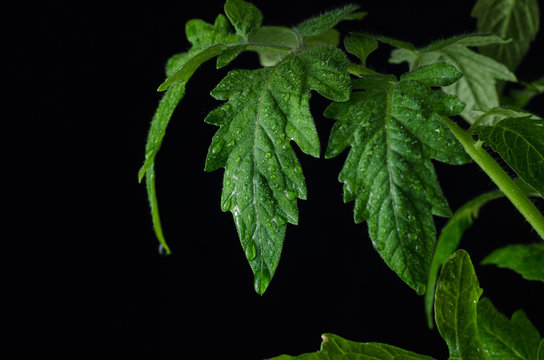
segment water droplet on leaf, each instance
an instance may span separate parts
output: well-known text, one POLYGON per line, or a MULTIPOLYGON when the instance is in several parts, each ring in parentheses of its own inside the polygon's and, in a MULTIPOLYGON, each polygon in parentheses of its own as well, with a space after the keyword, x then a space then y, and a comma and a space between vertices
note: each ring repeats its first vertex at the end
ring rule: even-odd
POLYGON ((158 251, 159 255, 163 256, 167 256, 168 254, 167 250, 166 249, 161 242, 158 247, 158 251))
POLYGON ((254 243, 251 243, 247 245, 245 249, 245 255, 248 261, 252 261, 256 256, 256 249, 254 243))
POLYGON ((222 149, 224 145, 224 141, 220 140, 221 141, 218 141, 212 149, 212 153, 214 154, 219 153, 222 149))
POLYGON ((294 200, 297 196, 297 195, 294 191, 290 190, 286 190, 285 193, 286 197, 290 200, 294 200))

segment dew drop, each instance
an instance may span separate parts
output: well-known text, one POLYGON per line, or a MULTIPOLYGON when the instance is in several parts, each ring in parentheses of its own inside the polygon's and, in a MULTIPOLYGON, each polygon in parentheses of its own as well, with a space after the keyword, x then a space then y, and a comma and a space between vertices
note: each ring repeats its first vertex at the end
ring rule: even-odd
POLYGON ((212 149, 212 153, 214 154, 219 153, 222 149, 224 145, 224 143, 221 139, 220 141, 218 141, 212 149))
POLYGON ((270 172, 274 172, 276 169, 274 165, 270 165, 268 168, 268 169, 270 172))
POLYGON ((302 174, 302 168, 301 166, 297 164, 295 167, 295 171, 300 174, 302 174))
POLYGON ((278 226, 282 226, 285 225, 287 220, 283 217, 278 215, 276 217, 276 221, 278 225, 278 226))
POLYGON ((252 261, 256 256, 256 250, 255 246, 253 242, 252 242, 246 246, 245 251, 245 255, 248 261, 252 261))
POLYGON ((269 159, 273 156, 272 155, 270 152, 267 152, 265 155, 266 158, 269 159))
POLYGON ((153 155, 153 150, 149 150, 151 151, 146 152, 145 157, 146 160, 149 160, 153 155))
POLYGON ((285 193, 286 197, 290 200, 294 200, 297 196, 297 195, 294 191, 288 190, 286 190, 285 193))
POLYGON ((158 247, 158 251, 159 255, 163 256, 167 256, 168 254, 168 252, 162 243, 160 243, 158 247))
POLYGON ((230 210, 231 204, 231 197, 229 197, 222 203, 221 210, 225 212, 230 210))

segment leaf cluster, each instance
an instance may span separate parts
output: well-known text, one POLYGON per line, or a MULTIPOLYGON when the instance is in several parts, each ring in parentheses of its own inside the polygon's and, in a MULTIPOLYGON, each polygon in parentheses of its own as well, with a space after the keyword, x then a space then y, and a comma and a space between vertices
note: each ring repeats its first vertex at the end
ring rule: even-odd
MULTIPOLYGON (((455 36, 418 48, 412 43, 369 33, 353 32, 343 40, 344 51, 340 49, 340 34, 334 27, 342 21, 363 19, 366 14, 353 4, 335 9, 291 27, 263 25, 263 15, 254 4, 241 0, 227 0, 222 13, 211 24, 199 19, 190 20, 184 29, 192 48, 168 59, 165 81, 157 89, 165 92, 151 123, 139 180, 145 179, 155 232, 163 250, 170 253, 161 227, 155 183, 155 159, 174 111, 185 95, 187 83, 203 63, 216 58, 216 68, 225 67, 245 51, 257 53, 261 68, 230 70, 210 94, 222 103, 207 115, 204 122, 218 127, 209 147, 205 164, 205 171, 224 169, 221 209, 232 214, 242 248, 253 273, 255 291, 262 295, 270 284, 279 263, 288 224, 298 224, 298 199, 305 200, 308 194, 302 167, 294 148, 294 143, 306 156, 319 157, 322 149, 309 102, 314 93, 331 101, 323 116, 335 120, 324 153, 325 159, 347 154, 338 178, 343 185, 343 202, 354 202, 354 222, 366 222, 371 243, 390 269, 419 295, 425 295, 426 312, 430 328, 435 325, 449 347, 451 359, 474 359, 499 358, 542 359, 541 338, 522 312, 516 312, 510 320, 498 312, 487 298, 480 300, 481 291, 467 252, 457 250, 464 232, 471 226, 483 205, 506 196, 544 240, 544 217, 529 198, 544 196, 544 119, 522 108, 544 91, 542 79, 518 83, 524 88, 505 93, 506 84, 519 82, 515 72, 540 27, 537 0, 478 0, 471 14, 477 18, 477 32, 455 36), (456 166, 474 161, 497 185, 498 189, 482 194, 453 212, 439 184, 433 160, 456 166), (375 71, 368 64, 369 57, 380 46, 392 47, 390 63, 407 63, 409 69, 399 76, 375 71), (435 228, 434 216, 450 218, 440 232, 435 228), (517 179, 512 179, 489 153, 500 158, 517 179)), ((431 359, 384 344, 351 342, 326 333, 320 352, 301 355, 299 359, 431 359)), ((544 281, 544 247, 540 244, 513 245, 493 251, 482 263, 510 268, 529 280, 544 281)), ((283 354, 279 359, 293 358, 283 354)))
MULTIPOLYGON (((489 298, 481 298, 482 292, 471 259, 466 251, 458 250, 447 261, 438 281, 436 299, 434 304, 436 323, 441 336, 448 346, 450 359, 486 360, 491 359, 542 360, 544 340, 522 310, 515 311, 510 319, 496 309, 489 298)), ((324 334, 320 351, 295 356, 283 355, 273 358, 275 360, 295 359, 300 360, 345 360, 349 359, 368 360, 389 360, 412 359, 430 360, 432 357, 415 353, 382 343, 364 343, 347 340, 332 334, 324 334)))

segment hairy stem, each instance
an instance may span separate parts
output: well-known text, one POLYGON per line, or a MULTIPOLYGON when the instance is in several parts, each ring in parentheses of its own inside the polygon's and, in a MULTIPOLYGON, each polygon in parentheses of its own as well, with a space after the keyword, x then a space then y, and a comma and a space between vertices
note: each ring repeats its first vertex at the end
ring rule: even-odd
POLYGON ((480 167, 490 178, 520 212, 536 231, 544 241, 544 217, 522 190, 518 186, 515 182, 501 167, 483 147, 481 141, 474 141, 470 133, 460 128, 457 124, 447 117, 441 116, 442 119, 462 145, 467 153, 480 167))

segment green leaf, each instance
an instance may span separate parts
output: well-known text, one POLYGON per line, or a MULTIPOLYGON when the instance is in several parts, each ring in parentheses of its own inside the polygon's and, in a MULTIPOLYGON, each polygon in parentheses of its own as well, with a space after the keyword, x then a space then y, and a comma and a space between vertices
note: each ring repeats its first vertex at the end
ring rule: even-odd
MULTIPOLYGON (((338 120, 333 126, 325 157, 335 157, 349 146, 352 146, 338 180, 344 183, 344 202, 355 200, 354 217, 357 223, 367 219, 370 237, 374 246, 388 265, 410 286, 420 294, 424 293, 433 249, 437 238, 432 215, 449 216, 451 212, 438 183, 430 158, 453 164, 460 164, 468 161, 468 157, 450 132, 444 127, 438 114, 454 115, 463 109, 463 105, 455 97, 428 88, 443 83, 445 76, 437 76, 434 85, 430 74, 437 69, 443 68, 443 64, 435 64, 414 74, 406 74, 406 78, 423 79, 424 84, 416 80, 393 81, 388 77, 370 77, 354 82, 354 87, 364 87, 365 91, 353 92, 349 101, 342 103, 333 103, 325 111, 325 116, 338 120)), ((450 65, 447 72, 455 72, 450 65)))
POLYGON ((146 146, 145 161, 138 174, 139 182, 146 176, 146 187, 150 206, 152 214, 152 219, 155 232, 160 243, 165 250, 167 254, 171 253, 164 237, 160 221, 155 185, 155 175, 154 166, 155 158, 161 146, 162 142, 167 126, 176 107, 183 97, 185 93, 185 83, 179 83, 172 86, 166 91, 161 100, 153 118, 148 135, 146 146))
POLYGON ((239 34, 235 34, 228 20, 225 16, 220 14, 216 18, 214 24, 212 25, 200 19, 193 19, 188 21, 185 26, 186 37, 192 45, 192 50, 198 52, 208 47, 219 44, 228 44, 241 42, 242 38, 239 34))
POLYGON ((533 244, 519 244, 507 246, 496 250, 482 260, 482 264, 494 264, 503 268, 508 268, 518 273, 528 280, 538 280, 544 282, 544 243, 537 243, 533 244))
POLYGON ((416 50, 415 45, 409 42, 403 41, 380 35, 366 33, 366 35, 375 39, 379 41, 398 48, 401 49, 408 50, 411 52, 416 50))
POLYGON ((263 19, 263 16, 259 9, 254 5, 248 2, 241 0, 227 0, 224 7, 225 13, 231 22, 235 29, 237 34, 241 35, 245 39, 260 27, 263 19))
POLYGON ((403 75, 400 79, 405 80, 414 80, 426 86, 446 86, 456 82, 461 78, 461 74, 453 67, 445 63, 436 63, 431 66, 425 66, 403 75))
POLYGON ((304 153, 319 157, 319 140, 309 108, 310 91, 315 90, 325 97, 340 101, 347 100, 350 90, 349 77, 347 73, 348 62, 344 54, 336 48, 320 48, 292 53, 274 66, 255 70, 237 70, 229 72, 211 93, 214 98, 229 101, 211 112, 204 121, 220 126, 211 143, 206 161, 205 170, 210 171, 225 167, 221 206, 223 211, 232 211, 241 244, 255 276, 255 291, 261 295, 268 286, 279 261, 287 223, 298 224, 297 198, 305 199, 307 195, 305 183, 300 164, 289 142, 294 140, 304 153))
MULTIPOLYGON (((146 187, 151 210, 154 229, 157 237, 163 249, 168 255, 170 251, 165 240, 160 222, 155 185, 155 173, 154 164, 155 158, 161 146, 168 125, 175 109, 184 96, 187 82, 202 63, 220 54, 227 49, 226 45, 241 42, 241 37, 232 32, 232 28, 225 16, 220 15, 215 19, 214 26, 198 19, 187 21, 185 29, 187 38, 193 46, 187 52, 174 55, 166 63, 166 81, 159 87, 159 91, 166 90, 153 117, 147 139, 145 153, 145 160, 137 175, 140 183, 145 175, 146 181, 146 187)), ((233 59, 232 54, 228 59, 224 58, 223 63, 233 59)))
POLYGON ((363 66, 366 66, 366 60, 369 54, 376 50, 378 48, 378 44, 376 40, 370 37, 363 34, 354 34, 348 37, 344 41, 344 46, 347 52, 352 54, 358 57, 361 62, 363 66))
MULTIPOLYGON (((427 291, 425 295, 425 310, 429 328, 433 328, 434 324, 432 315, 435 293, 436 282, 440 270, 457 248, 464 233, 473 223, 478 216, 480 210, 484 205, 493 200, 504 197, 504 194, 499 190, 489 192, 485 193, 467 202, 457 210, 448 221, 441 231, 433 256, 427 284, 427 291)), ((517 186, 528 196, 539 196, 534 189, 522 180, 518 178, 516 181, 517 186)))
POLYGON ((418 354, 386 344, 370 342, 371 343, 364 343, 347 340, 333 334, 322 334, 321 350, 313 353, 308 353, 297 356, 282 355, 269 360, 335 360, 339 359, 370 360, 433 360, 433 358, 428 356, 418 354))
POLYGON ((436 284, 440 270, 448 260, 458 247, 462 236, 467 229, 472 225, 473 219, 477 217, 481 207, 490 201, 504 196, 501 191, 497 190, 483 194, 472 200, 466 203, 456 211, 443 228, 438 239, 433 256, 427 284, 427 290, 425 296, 425 310, 429 328, 433 328, 434 322, 432 316, 434 301, 436 284))
POLYGON ((522 310, 516 311, 510 319, 498 311, 489 299, 483 297, 478 304, 478 326, 480 342, 484 351, 489 359, 512 360, 537 360, 537 352, 541 339, 539 333, 526 316, 522 310))
POLYGON ((511 90, 509 96, 503 96, 501 99, 501 103, 502 103, 521 108, 525 107, 535 96, 540 95, 544 93, 544 77, 543 77, 530 83, 522 82, 519 83, 525 87, 522 89, 515 89, 511 90))
POLYGON ((539 345, 537 356, 537 360, 544 360, 544 339, 542 339, 539 345))
POLYGON ((163 82, 156 91, 164 91, 171 85, 175 83, 187 83, 197 69, 205 62, 217 56, 228 48, 222 44, 219 44, 209 47, 195 55, 163 82))
POLYGON ((517 81, 515 75, 504 65, 486 56, 474 52, 468 47, 485 46, 493 44, 502 44, 506 41, 494 35, 480 35, 468 34, 434 42, 428 46, 419 50, 413 50, 402 48, 393 51, 390 62, 395 63, 408 62, 413 69, 437 62, 444 62, 452 65, 463 74, 462 78, 451 85, 442 87, 445 92, 456 96, 467 105, 460 115, 472 125, 479 115, 478 111, 484 111, 499 106, 499 98, 495 87, 497 80, 517 81))
POLYGON ((544 119, 533 119, 528 116, 519 118, 508 118, 500 121, 493 126, 476 126, 472 129, 478 136, 483 141, 502 157, 505 161, 517 174, 542 195, 544 195, 544 119))
POLYGON ((356 342, 344 339, 336 335, 330 334, 321 335, 323 340, 321 350, 326 359, 352 358, 353 359, 364 360, 385 359, 389 360, 402 359, 414 359, 429 360, 434 359, 428 356, 421 355, 386 344, 378 343, 366 343, 356 342))
POLYGON ((301 47, 301 40, 297 33, 292 29, 286 27, 274 26, 263 26, 249 37, 248 42, 257 52, 262 66, 272 66, 276 64, 290 52, 301 47))
POLYGON ((493 108, 486 111, 481 114, 474 123, 473 126, 475 127, 479 125, 492 126, 496 125, 498 122, 507 118, 516 118, 527 117, 531 119, 542 119, 536 115, 516 107, 496 107, 498 108, 493 108))
POLYGON ((324 46, 337 46, 340 42, 340 33, 335 29, 331 29, 318 35, 313 36, 309 36, 303 37, 304 42, 305 46, 309 49, 324 46))
POLYGON ((231 46, 227 48, 221 53, 218 55, 216 64, 216 68, 218 69, 226 66, 232 62, 237 56, 247 49, 248 46, 244 44, 245 45, 239 45, 231 46))
POLYGON ((354 12, 360 7, 356 5, 347 5, 347 6, 327 12, 319 16, 307 20, 296 26, 296 30, 303 36, 315 36, 323 33, 335 27, 340 22, 346 20, 360 20, 368 13, 364 12, 354 12))
POLYGON ((472 16, 477 18, 477 26, 478 32, 495 34, 505 39, 512 39, 513 41, 507 44, 498 44, 480 49, 481 53, 494 59, 501 63, 505 64, 510 70, 514 71, 518 66, 530 47, 530 43, 534 40, 539 28, 539 9, 537 0, 478 0, 472 11, 472 16))
POLYGON ((447 344, 450 352, 450 359, 485 360, 486 358, 479 340, 477 324, 477 304, 482 292, 471 261, 469 255, 463 250, 457 250, 444 267, 439 277, 436 294, 435 309, 436 324, 440 334, 447 344))
POLYGON ((155 233, 161 247, 164 251, 166 255, 172 254, 171 253, 170 249, 166 242, 161 225, 156 192, 155 177, 154 164, 152 163, 145 173, 146 181, 146 188, 151 211, 152 215, 152 221, 155 233))

